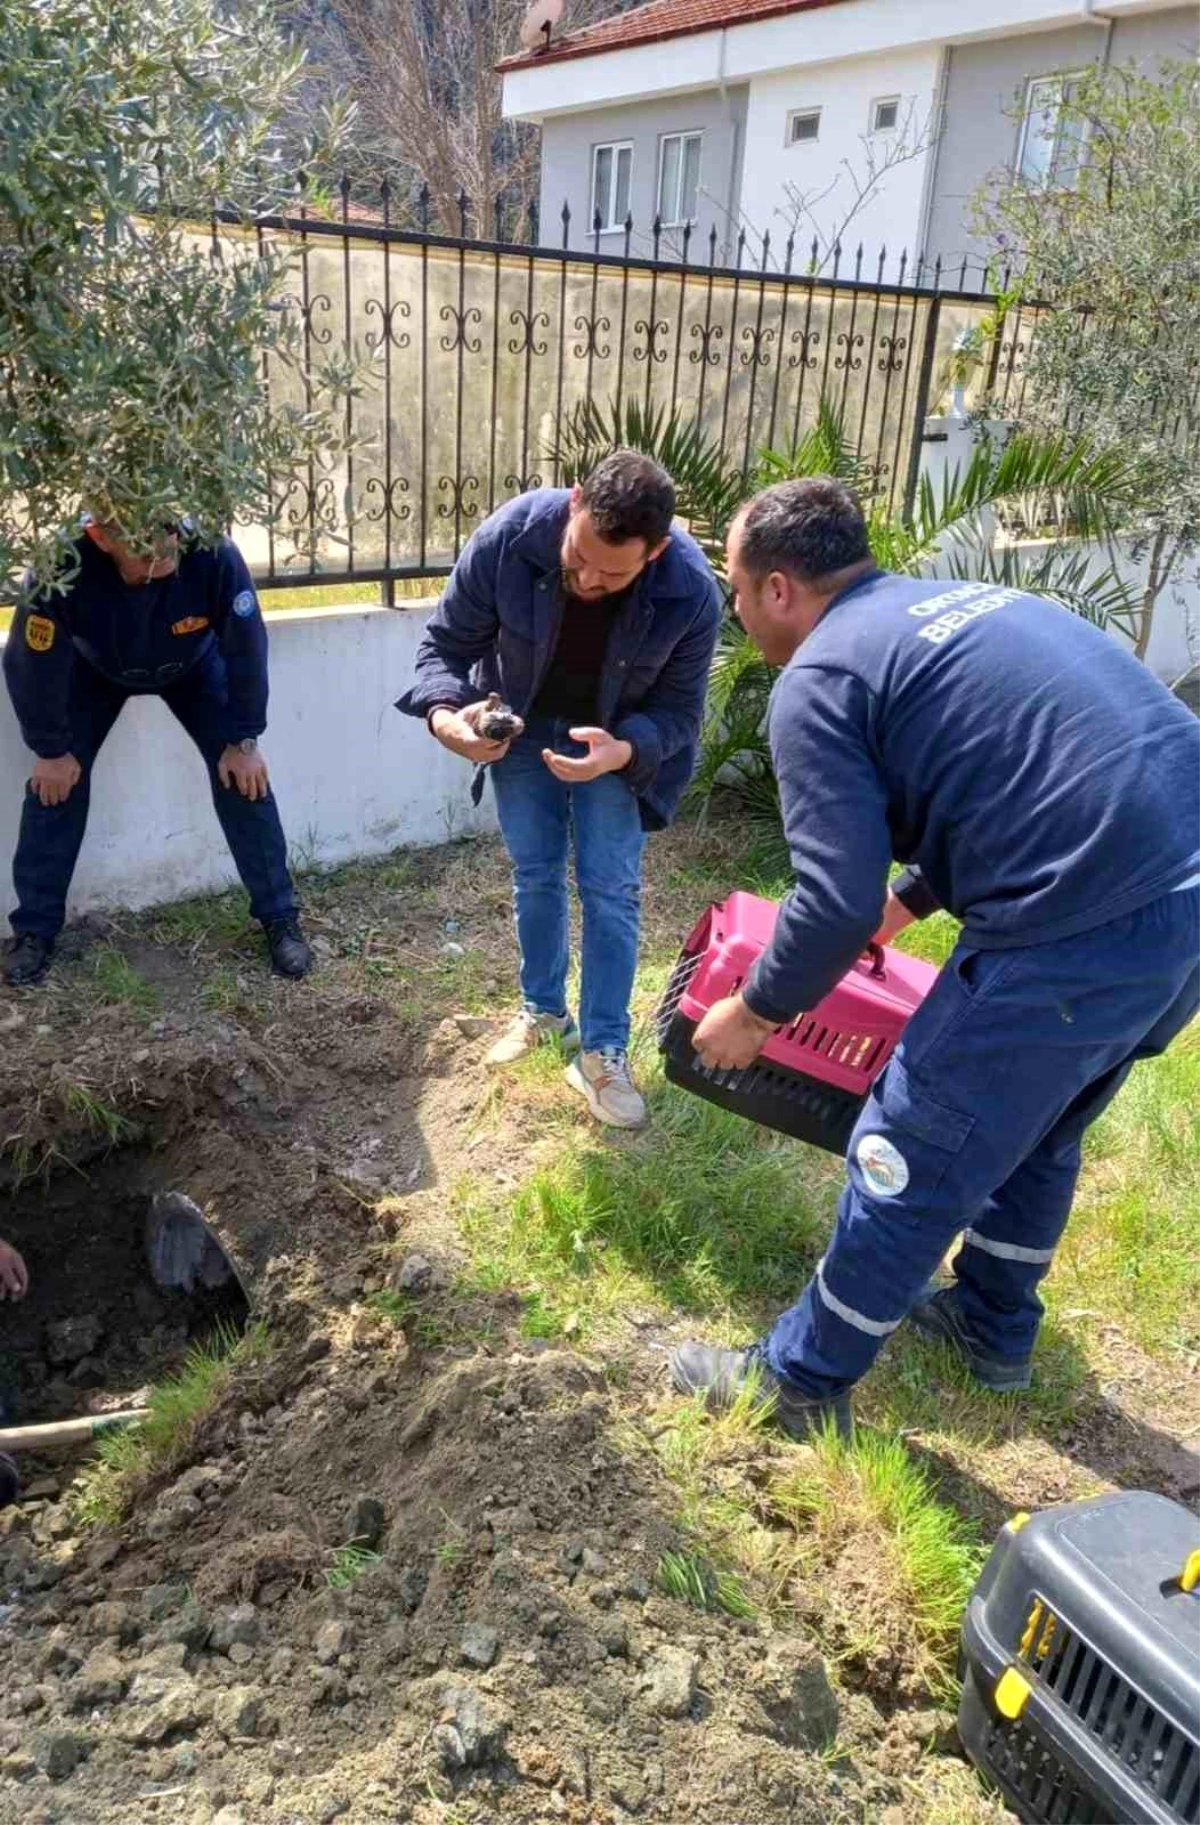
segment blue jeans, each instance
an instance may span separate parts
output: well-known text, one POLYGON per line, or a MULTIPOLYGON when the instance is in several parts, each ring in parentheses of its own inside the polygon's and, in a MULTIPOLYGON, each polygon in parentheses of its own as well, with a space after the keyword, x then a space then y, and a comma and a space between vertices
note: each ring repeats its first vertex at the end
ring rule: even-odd
POLYGON ((1008 951, 957 947, 870 1096, 850 1141, 847 1179, 831 1245, 798 1304, 779 1317, 767 1341, 768 1361, 810 1395, 827 1399, 861 1378, 918 1298, 959 1230, 964 1242, 953 1263, 959 1309, 983 1351, 999 1359, 1024 1360, 1032 1350, 1044 1307, 1036 1294, 1067 1223, 1080 1169, 1082 1135, 1113 1098, 1137 1060, 1163 1052, 1200 1006, 1200 889, 1192 885, 1083 935, 1008 951))
MULTIPOLYGON (((81 777, 64 803, 47 808, 27 785, 12 876, 18 901, 10 921, 16 934, 31 933, 53 943, 64 923, 67 894, 87 824, 93 763, 130 694, 77 657, 71 673, 69 718, 81 777)), ((222 729, 227 687, 224 662, 218 651, 202 657, 181 680, 159 694, 197 746, 207 766, 215 809, 256 918, 265 923, 293 915, 296 903, 286 858, 286 843, 274 794, 253 802, 219 781, 216 765, 226 744, 222 729)))
POLYGON ((611 773, 572 788, 557 780, 542 761, 542 749, 581 757, 587 750, 569 740, 565 723, 540 719, 513 743, 506 757, 491 768, 502 836, 514 867, 514 898, 522 996, 527 1008, 559 1017, 566 1011, 566 985, 569 963, 568 858, 573 836, 577 885, 582 909, 581 1037, 584 1050, 626 1049, 630 1031, 629 1004, 636 970, 640 912, 640 866, 644 840, 637 799, 624 777, 611 773))

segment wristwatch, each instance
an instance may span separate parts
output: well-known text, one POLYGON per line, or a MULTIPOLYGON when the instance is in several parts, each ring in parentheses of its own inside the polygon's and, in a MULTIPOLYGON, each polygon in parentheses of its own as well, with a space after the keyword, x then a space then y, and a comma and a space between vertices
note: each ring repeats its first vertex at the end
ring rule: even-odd
POLYGON ((249 755, 257 752, 257 742, 256 738, 245 738, 234 744, 241 755, 249 755))

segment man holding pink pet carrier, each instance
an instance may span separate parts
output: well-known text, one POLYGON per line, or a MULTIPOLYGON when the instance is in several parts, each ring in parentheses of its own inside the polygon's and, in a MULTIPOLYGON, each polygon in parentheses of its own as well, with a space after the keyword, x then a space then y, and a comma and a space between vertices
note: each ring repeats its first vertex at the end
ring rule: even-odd
POLYGON ((694 1046, 706 1067, 745 1069, 772 1033, 827 996, 868 944, 943 906, 963 922, 960 941, 869 1095, 849 1141, 848 1175, 831 1244, 799 1301, 748 1351, 685 1342, 670 1359, 675 1386, 722 1407, 748 1387, 774 1399, 777 1421, 795 1438, 827 1419, 850 1429, 849 1391, 904 1320, 953 1347, 984 1387, 1001 1392, 1027 1388, 1042 1306, 1037 1294, 1069 1217, 1086 1129, 1110 1102, 1137 1059, 1162 1052, 1200 1006, 1200 724, 1149 672, 1107 636, 1054 602, 992 583, 910 579, 875 566, 860 505, 842 483, 820 477, 770 487, 740 512, 726 552, 740 619, 768 660, 783 667, 770 704, 770 740, 796 882, 767 945, 740 992, 713 1003, 695 1031, 694 1046), (962 1237, 947 1286, 930 1284, 954 1237, 962 1237), (887 893, 892 858, 912 865, 887 893))

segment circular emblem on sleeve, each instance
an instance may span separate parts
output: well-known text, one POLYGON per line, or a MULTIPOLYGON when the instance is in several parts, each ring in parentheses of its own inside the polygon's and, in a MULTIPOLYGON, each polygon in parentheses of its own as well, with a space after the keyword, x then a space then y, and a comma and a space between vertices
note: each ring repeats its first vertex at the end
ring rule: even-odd
POLYGON ((240 618, 248 618, 255 613, 257 606, 257 601, 253 590, 246 589, 240 592, 234 599, 232 605, 233 614, 240 618))
POLYGON ((856 1147, 856 1160, 869 1189, 875 1195, 882 1198, 898 1196, 908 1187, 910 1176, 908 1164, 900 1150, 882 1135, 868 1133, 859 1140, 856 1147))

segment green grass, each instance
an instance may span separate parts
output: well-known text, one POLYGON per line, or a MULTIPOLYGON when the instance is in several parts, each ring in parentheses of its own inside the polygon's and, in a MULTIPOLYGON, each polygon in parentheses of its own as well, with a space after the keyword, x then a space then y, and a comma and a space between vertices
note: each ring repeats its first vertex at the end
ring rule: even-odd
MULTIPOLYGON (((264 587, 259 590, 260 603, 267 615, 295 610, 358 605, 379 605, 382 601, 382 586, 378 583, 366 582, 287 587, 264 587)), ((439 597, 445 587, 446 577, 394 578, 393 589, 396 600, 421 600, 439 597)))
POLYGON ((172 944, 187 949, 244 947, 253 934, 248 898, 241 888, 232 888, 223 892, 172 903, 145 915, 145 927, 152 941, 161 944, 172 944))
POLYGON ((400 1327, 417 1311, 417 1303, 413 1297, 406 1293, 389 1289, 382 1289, 366 1297, 364 1302, 367 1308, 378 1316, 400 1327))
POLYGON ((382 1555, 376 1551, 352 1544, 338 1548, 334 1555, 332 1564, 325 1572, 326 1584, 336 1590, 348 1588, 364 1573, 382 1561, 382 1555))
POLYGON ((140 1491, 153 1476, 166 1474, 186 1460, 200 1429, 232 1387, 237 1372, 265 1359, 270 1347, 264 1326, 258 1323, 240 1334, 223 1326, 206 1343, 192 1346, 178 1372, 153 1388, 144 1420, 132 1427, 99 1438, 96 1458, 81 1470, 71 1491, 72 1509, 81 1526, 118 1525, 127 1514, 140 1491))
MULTIPOLYGON (((479 1285, 491 1291, 514 1285, 561 1320, 578 1311, 585 1328, 631 1301, 653 1301, 722 1322, 754 1324, 766 1301, 783 1299, 805 1282, 829 1219, 837 1169, 810 1152, 701 1101, 668 1091, 653 1064, 646 1060, 640 1073, 651 1103, 651 1128, 618 1144, 589 1127, 565 1128, 553 1162, 537 1168, 513 1196, 466 1182, 455 1201, 479 1285)), ((525 1069, 535 1083, 543 1068, 557 1076, 556 1065, 535 1057, 525 1069)))
POLYGON ((139 1131, 138 1124, 115 1109, 86 1084, 75 1079, 63 1079, 57 1086, 58 1095, 64 1109, 68 1115, 83 1122, 92 1131, 105 1137, 111 1146, 115 1146, 135 1137, 139 1131))
POLYGON ((837 1617, 845 1654, 858 1659, 884 1648, 913 1663, 933 1694, 952 1689, 954 1660, 965 1606, 985 1557, 972 1526, 939 1498, 929 1473, 915 1461, 901 1439, 859 1427, 853 1441, 844 1440, 831 1428, 815 1438, 812 1448, 772 1482, 766 1499, 775 1514, 798 1531, 806 1570, 831 1576, 836 1607, 838 1578, 852 1542, 857 1561, 853 1591, 862 1599, 837 1617))
POLYGON ((1193 1025, 1164 1056, 1138 1064, 1116 1100, 1089 1133, 1085 1146, 1085 1170, 1079 1198, 1050 1282, 1052 1310, 1094 1315, 1076 1321, 1115 1320, 1147 1351, 1168 1357, 1200 1350, 1200 1254, 1195 1247, 1198 1223, 1197 1162, 1200 1158, 1200 1025, 1193 1025))
POLYGON ((159 990, 142 976, 116 946, 106 943, 98 948, 92 960, 92 972, 100 999, 103 1003, 124 1005, 146 1013, 157 1012, 163 1001, 159 990))
POLYGON ((667 1552, 660 1558, 656 1572, 656 1582, 665 1593, 702 1610, 720 1610, 736 1618, 752 1617, 757 1613, 738 1577, 728 1570, 720 1570, 701 1554, 684 1552, 667 1552))

